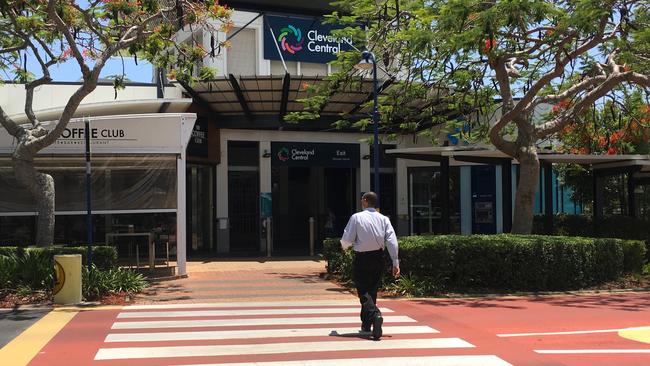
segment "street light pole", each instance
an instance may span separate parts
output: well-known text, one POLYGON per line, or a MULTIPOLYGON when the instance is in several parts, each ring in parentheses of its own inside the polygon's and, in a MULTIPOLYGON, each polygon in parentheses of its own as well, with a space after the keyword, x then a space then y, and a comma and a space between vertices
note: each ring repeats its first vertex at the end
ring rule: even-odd
POLYGON ((374 156, 374 191, 377 195, 376 207, 380 209, 380 202, 381 194, 380 196, 379 161, 380 155, 379 146, 378 127, 379 123, 378 100, 378 91, 377 68, 376 60, 373 54, 369 52, 370 56, 369 58, 372 62, 373 68, 373 93, 374 97, 373 114, 374 136, 373 140, 374 156))
POLYGON ((379 126, 378 95, 378 87, 377 66, 374 54, 368 51, 363 51, 361 54, 362 58, 355 68, 360 70, 369 71, 372 67, 373 79, 373 96, 374 101, 372 115, 373 126, 374 130, 373 147, 373 153, 374 157, 373 161, 374 179, 374 191, 377 195, 376 207, 379 208, 381 195, 380 194, 379 165, 379 159, 380 155, 378 130, 379 126))

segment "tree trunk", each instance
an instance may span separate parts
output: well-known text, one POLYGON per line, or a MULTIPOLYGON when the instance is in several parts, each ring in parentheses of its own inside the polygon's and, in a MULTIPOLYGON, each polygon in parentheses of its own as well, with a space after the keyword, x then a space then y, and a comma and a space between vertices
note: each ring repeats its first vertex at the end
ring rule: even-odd
POLYGON ((539 182, 539 171, 540 165, 535 147, 534 146, 519 150, 517 158, 519 162, 520 170, 519 179, 516 194, 513 218, 512 233, 517 234, 529 234, 532 232, 533 220, 533 213, 537 189, 539 182))
POLYGON ((55 206, 55 195, 54 180, 50 175, 38 172, 34 166, 33 156, 29 159, 21 158, 17 158, 15 154, 12 160, 16 179, 18 183, 29 191, 35 200, 38 214, 36 239, 35 244, 40 247, 49 246, 53 244, 55 218, 54 214, 55 206))

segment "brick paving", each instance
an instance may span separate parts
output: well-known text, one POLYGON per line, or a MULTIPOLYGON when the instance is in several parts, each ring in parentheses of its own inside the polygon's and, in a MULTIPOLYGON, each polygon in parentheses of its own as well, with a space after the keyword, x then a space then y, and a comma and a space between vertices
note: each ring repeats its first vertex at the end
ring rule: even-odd
POLYGON ((326 262, 321 260, 282 260, 249 259, 245 260, 225 260, 191 261, 187 263, 188 278, 154 282, 150 288, 135 299, 136 303, 144 304, 151 303, 200 303, 216 301, 221 302, 268 301, 305 300, 354 300, 355 296, 345 289, 332 282, 323 279, 322 275, 325 271, 326 262))

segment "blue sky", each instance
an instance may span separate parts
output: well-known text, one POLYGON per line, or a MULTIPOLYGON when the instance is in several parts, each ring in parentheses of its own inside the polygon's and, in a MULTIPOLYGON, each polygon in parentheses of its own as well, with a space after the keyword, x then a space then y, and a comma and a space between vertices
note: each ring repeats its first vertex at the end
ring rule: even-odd
MULTIPOLYGON (((124 57, 124 69, 126 77, 134 82, 152 83, 153 69, 151 64, 142 60, 138 60, 138 65, 135 65, 134 59, 124 57)), ((81 77, 81 73, 78 65, 75 60, 71 58, 67 61, 61 64, 53 66, 49 70, 54 81, 78 81, 81 77)), ((122 75, 122 60, 119 58, 111 58, 100 74, 101 79, 113 75, 122 75)), ((28 59, 28 70, 38 76, 42 74, 36 61, 32 59, 28 59)), ((6 73, 1 77, 4 79, 14 79, 11 75, 6 73)))

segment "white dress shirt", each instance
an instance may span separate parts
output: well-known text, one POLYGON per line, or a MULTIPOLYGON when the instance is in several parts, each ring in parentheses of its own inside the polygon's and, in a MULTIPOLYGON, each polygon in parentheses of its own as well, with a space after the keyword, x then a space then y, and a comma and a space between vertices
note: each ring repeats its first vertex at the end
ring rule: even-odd
POLYGON ((398 250, 398 244, 394 230, 390 222, 389 218, 376 211, 374 208, 368 208, 351 216, 340 241, 343 248, 346 249, 352 246, 355 251, 360 252, 373 251, 387 248, 394 267, 399 267, 398 250))

